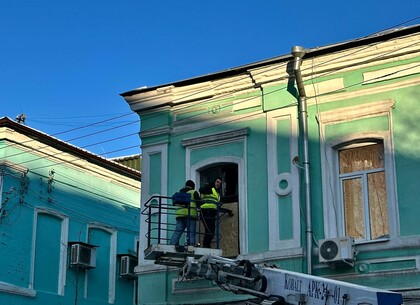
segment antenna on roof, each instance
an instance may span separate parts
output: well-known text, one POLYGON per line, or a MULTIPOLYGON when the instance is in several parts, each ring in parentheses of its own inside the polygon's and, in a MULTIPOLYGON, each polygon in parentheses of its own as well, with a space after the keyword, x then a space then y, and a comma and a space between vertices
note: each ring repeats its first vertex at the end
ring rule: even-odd
POLYGON ((24 113, 21 114, 16 116, 15 120, 19 123, 24 124, 25 124, 26 116, 26 114, 24 113))

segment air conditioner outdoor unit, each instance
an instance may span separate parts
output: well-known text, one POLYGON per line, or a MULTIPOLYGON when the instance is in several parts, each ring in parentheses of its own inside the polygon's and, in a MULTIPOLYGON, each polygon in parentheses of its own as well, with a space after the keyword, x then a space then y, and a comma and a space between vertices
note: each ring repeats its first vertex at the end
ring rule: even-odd
POLYGON ((351 237, 341 237, 329 239, 319 240, 319 263, 338 263, 343 262, 347 264, 353 264, 355 257, 355 252, 354 239, 351 237))
POLYGON ((123 277, 135 277, 135 274, 134 269, 137 265, 137 258, 133 256, 129 255, 122 255, 120 258, 120 276, 123 277))
POLYGON ((72 266, 76 266, 82 268, 88 269, 95 268, 96 266, 96 247, 88 244, 80 243, 73 243, 75 244, 71 244, 70 263, 72 266))

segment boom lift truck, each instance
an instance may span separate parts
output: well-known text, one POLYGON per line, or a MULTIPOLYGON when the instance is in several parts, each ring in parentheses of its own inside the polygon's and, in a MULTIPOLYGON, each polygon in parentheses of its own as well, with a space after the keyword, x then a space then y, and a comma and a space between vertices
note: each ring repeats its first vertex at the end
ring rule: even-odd
POLYGON ((231 291, 238 294, 248 294, 257 297, 259 301, 268 300, 273 305, 295 304, 301 305, 403 305, 403 299, 401 294, 379 289, 372 288, 339 281, 285 270, 279 269, 275 267, 261 266, 256 265, 247 260, 233 260, 212 255, 208 255, 197 259, 192 256, 188 257, 182 268, 181 275, 183 279, 205 278, 218 284, 222 289, 231 291))
POLYGON ((221 289, 230 291, 237 294, 246 294, 256 297, 257 302, 274 305, 399 305, 403 304, 403 298, 401 294, 385 290, 367 287, 330 279, 280 269, 274 266, 256 265, 247 260, 234 260, 222 257, 222 249, 207 249, 190 246, 182 247, 181 251, 177 250, 175 246, 166 244, 161 232, 167 225, 162 223, 160 215, 164 213, 168 213, 169 207, 162 203, 162 199, 170 199, 170 197, 158 196, 158 205, 151 205, 147 203, 142 213, 148 216, 146 221, 149 225, 147 247, 144 251, 144 259, 149 260, 154 260, 155 264, 179 267, 181 268, 180 274, 181 280, 191 280, 197 278, 204 278, 215 282, 221 289), (157 207, 159 215, 157 223, 152 221, 153 211, 157 207), (157 238, 152 238, 152 223, 157 227, 157 238))

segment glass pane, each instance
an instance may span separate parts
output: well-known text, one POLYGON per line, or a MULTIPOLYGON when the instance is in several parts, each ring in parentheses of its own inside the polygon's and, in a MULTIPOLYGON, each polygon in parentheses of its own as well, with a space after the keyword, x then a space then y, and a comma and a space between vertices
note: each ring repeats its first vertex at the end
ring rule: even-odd
POLYGON ((384 167, 384 155, 383 144, 375 144, 366 146, 347 149, 339 151, 340 174, 373 169, 382 168, 384 167))
POLYGON ((375 239, 383 237, 389 237, 389 231, 388 214, 386 196, 385 172, 379 172, 377 173, 373 173, 368 175, 368 187, 369 207, 370 221, 371 239, 375 239))
POLYGON ((344 218, 345 216, 345 234, 353 237, 356 239, 365 239, 365 231, 364 212, 363 205, 362 186, 362 182, 361 178, 351 179, 343 180, 342 184, 343 186, 344 218))

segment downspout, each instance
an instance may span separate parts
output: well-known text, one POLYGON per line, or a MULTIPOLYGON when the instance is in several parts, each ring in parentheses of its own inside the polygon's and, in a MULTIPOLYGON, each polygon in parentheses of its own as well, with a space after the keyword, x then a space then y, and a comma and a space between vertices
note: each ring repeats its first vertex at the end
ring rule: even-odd
POLYGON ((306 94, 300 69, 302 63, 302 59, 306 52, 304 48, 299 46, 293 46, 291 52, 291 53, 294 58, 293 70, 299 95, 298 100, 299 119, 302 139, 303 151, 304 182, 306 214, 306 250, 307 270, 307 274, 312 274, 312 240, 313 236, 311 216, 310 185, 309 149, 308 138, 308 123, 307 116, 308 118, 307 109, 306 94))

